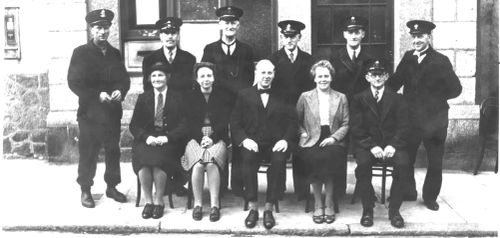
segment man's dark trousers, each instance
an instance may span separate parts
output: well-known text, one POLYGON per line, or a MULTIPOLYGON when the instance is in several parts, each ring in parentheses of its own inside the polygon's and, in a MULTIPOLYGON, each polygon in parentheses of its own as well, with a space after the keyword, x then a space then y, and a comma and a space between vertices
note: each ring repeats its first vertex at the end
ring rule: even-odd
POLYGON ((114 187, 121 182, 120 173, 120 149, 119 144, 121 128, 120 122, 114 123, 103 124, 91 122, 82 118, 78 118, 79 132, 79 153, 80 155, 78 169, 78 176, 77 181, 83 189, 90 188, 93 184, 93 179, 95 175, 99 151, 102 145, 105 151, 105 170, 104 179, 108 186, 109 187, 114 187))

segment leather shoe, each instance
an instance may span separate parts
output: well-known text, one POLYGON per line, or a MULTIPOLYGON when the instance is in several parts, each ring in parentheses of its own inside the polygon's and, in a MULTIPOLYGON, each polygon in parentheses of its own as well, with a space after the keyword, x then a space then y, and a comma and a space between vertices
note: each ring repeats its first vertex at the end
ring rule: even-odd
POLYGON ((391 221, 391 225, 394 227, 399 228, 403 228, 405 224, 404 225, 404 220, 399 212, 400 211, 393 211, 395 212, 389 211, 389 220, 391 221))
POLYGON ((256 224, 259 217, 259 214, 257 210, 250 210, 249 214, 248 215, 245 220, 245 225, 247 228, 251 228, 255 227, 256 224))
POLYGON ((426 201, 424 202, 427 208, 431 210, 435 211, 439 210, 439 204, 435 201, 426 201))
POLYGON ((373 224, 373 210, 363 210, 363 214, 361 220, 360 219, 360 224, 365 227, 371 227, 373 224))
POLYGON ((275 220, 273 216, 272 211, 268 210, 265 210, 263 214, 263 220, 264 226, 266 229, 270 229, 274 227, 275 225, 275 220))
POLYGON ((220 210, 219 208, 214 206, 214 207, 211 208, 209 216, 210 221, 213 222, 218 221, 220 218, 220 210))
POLYGON ((142 214, 142 218, 144 219, 148 219, 152 217, 153 215, 153 211, 155 206, 153 204, 147 203, 146 203, 143 210, 142 214))
POLYGON ((164 213, 164 205, 154 205, 154 208, 152 214, 152 218, 154 219, 158 219, 162 217, 164 213))
POLYGON ((92 196, 90 192, 91 191, 82 191, 81 196, 81 202, 82 206, 86 207, 87 208, 94 208, 95 206, 95 204, 92 196))
POLYGON ((335 218, 335 213, 334 208, 328 207, 325 209, 325 212, 324 219, 325 223, 330 224, 334 222, 336 217, 335 218), (333 212, 332 214, 325 214, 327 213, 326 211, 333 212))
POLYGON ((117 190, 115 187, 108 187, 106 190, 106 196, 113 199, 118 202, 122 203, 126 203, 127 201, 127 199, 125 195, 117 190))
POLYGON ((198 221, 202 219, 202 208, 201 206, 197 206, 193 208, 192 217, 194 220, 198 221))

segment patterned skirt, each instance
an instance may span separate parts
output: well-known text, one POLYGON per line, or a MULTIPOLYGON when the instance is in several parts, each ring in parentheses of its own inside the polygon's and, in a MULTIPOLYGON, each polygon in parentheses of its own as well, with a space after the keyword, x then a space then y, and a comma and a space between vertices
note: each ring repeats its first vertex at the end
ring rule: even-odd
POLYGON ((227 148, 225 143, 221 140, 215 144, 208 148, 202 148, 196 140, 192 139, 192 140, 188 142, 184 155, 181 159, 181 164, 184 170, 188 171, 198 162, 203 164, 210 163, 214 163, 221 169, 225 168, 227 161, 227 148))

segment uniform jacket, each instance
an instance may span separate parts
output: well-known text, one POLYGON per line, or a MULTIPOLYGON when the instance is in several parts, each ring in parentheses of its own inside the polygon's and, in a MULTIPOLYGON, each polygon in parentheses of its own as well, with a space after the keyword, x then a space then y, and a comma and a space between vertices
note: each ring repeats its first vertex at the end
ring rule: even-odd
MULTIPOLYGON (((307 133, 307 138, 300 137, 299 144, 300 147, 310 147, 316 144, 320 138, 321 132, 318 91, 317 89, 302 93, 299 99, 296 107, 298 115, 299 134, 307 133)), ((345 140, 344 140, 349 128, 349 111, 347 99, 345 95, 334 90, 330 90, 329 97, 330 113, 329 117, 331 136, 336 140, 335 144, 345 146, 345 140)))
POLYGON ((250 46, 237 40, 235 41, 236 46, 231 56, 227 56, 221 47, 222 41, 218 40, 205 46, 202 59, 203 62, 210 62, 216 64, 216 80, 215 85, 218 86, 232 97, 235 98, 239 90, 249 87, 253 84, 254 78, 254 57, 253 52, 250 46))
POLYGON ((409 129, 408 108, 402 96, 385 88, 381 99, 379 103, 381 103, 381 107, 379 110, 370 88, 364 91, 354 96, 351 102, 350 117, 350 123, 352 138, 356 145, 368 150, 376 146, 380 146, 383 150, 384 146, 390 145, 397 149, 406 148, 409 129))
POLYGON ((448 110, 449 106, 446 100, 457 97, 461 93, 462 87, 457 76, 454 71, 449 59, 444 55, 436 51, 430 46, 426 55, 419 65, 417 61, 417 57, 413 55, 414 50, 407 51, 398 66, 395 73, 389 79, 387 85, 395 91, 397 91, 404 85, 403 95, 409 103, 410 111, 410 119, 413 124, 418 126, 426 132, 431 132, 440 128, 446 127, 448 123, 448 110))
POLYGON ((245 138, 249 138, 255 141, 259 144, 263 134, 269 132, 272 137, 272 144, 282 139, 286 140, 290 146, 297 134, 297 124, 296 113, 293 107, 285 102, 276 92, 271 91, 266 109, 264 107, 260 95, 257 90, 257 85, 240 91, 231 116, 230 128, 236 145, 241 144, 245 138))
POLYGON ((275 66, 275 78, 272 86, 273 88, 281 91, 287 97, 287 101, 295 105, 301 93, 310 90, 314 88, 314 83, 309 73, 313 61, 311 55, 299 49, 295 60, 292 64, 284 48, 283 48, 271 55, 270 59, 275 66))
POLYGON ((185 115, 183 100, 183 97, 180 92, 174 91, 169 88, 166 92, 163 115, 163 126, 161 131, 156 131, 154 126, 155 114, 155 97, 153 89, 151 89, 139 95, 137 100, 129 127, 130 131, 134 137, 134 142, 142 142, 144 143, 149 136, 160 136, 164 135, 167 136, 168 140, 175 143, 184 141, 187 134, 187 121, 185 115))
POLYGON ((355 62, 352 61, 345 47, 343 47, 334 52, 330 60, 335 70, 335 75, 333 75, 333 79, 331 85, 333 89, 346 95, 350 99, 354 95, 360 92, 369 87, 369 83, 365 79, 366 66, 369 60, 373 58, 366 50, 365 47, 361 49, 355 62))
POLYGON ((119 123, 122 116, 122 106, 120 102, 102 103, 98 100, 101 92, 106 92, 110 95, 114 90, 120 90, 123 101, 130 87, 130 78, 124 66, 120 52, 115 48, 107 44, 106 56, 102 52, 91 40, 89 43, 80 46, 74 49, 71 59, 68 72, 68 82, 69 88, 79 97, 79 106, 77 114, 78 120, 83 119, 98 123, 119 123))
POLYGON ((154 64, 158 62, 164 62, 167 66, 167 70, 171 73, 171 77, 169 81, 168 80, 169 89, 184 91, 192 89, 194 81, 192 75, 193 67, 196 62, 196 58, 192 54, 177 47, 177 51, 174 59, 171 65, 165 56, 164 51, 164 47, 155 51, 150 54, 144 58, 142 66, 143 76, 143 87, 145 91, 153 88, 149 80, 150 73, 149 68, 154 64))
POLYGON ((203 136, 201 131, 204 124, 205 113, 209 116, 213 132, 213 134, 209 137, 213 140, 214 144, 221 140, 228 144, 228 128, 230 112, 230 108, 227 105, 227 97, 219 90, 221 89, 214 88, 209 97, 208 103, 205 99, 199 88, 196 88, 189 92, 187 96, 187 115, 189 127, 189 139, 195 139, 199 144, 203 136))

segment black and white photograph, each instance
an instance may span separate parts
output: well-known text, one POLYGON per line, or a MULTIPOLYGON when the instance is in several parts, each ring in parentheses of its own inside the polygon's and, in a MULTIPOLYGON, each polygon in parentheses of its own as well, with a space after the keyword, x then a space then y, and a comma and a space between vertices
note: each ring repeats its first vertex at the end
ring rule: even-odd
POLYGON ((500 178, 498 174, 499 80, 499 2, 495 0, 5 0, 0 3, 4 33, 0 40, 3 51, 0 111, 3 142, 0 169, 1 182, 0 215, 0 237, 154 237, 162 235, 177 237, 498 237, 499 224, 500 178))

